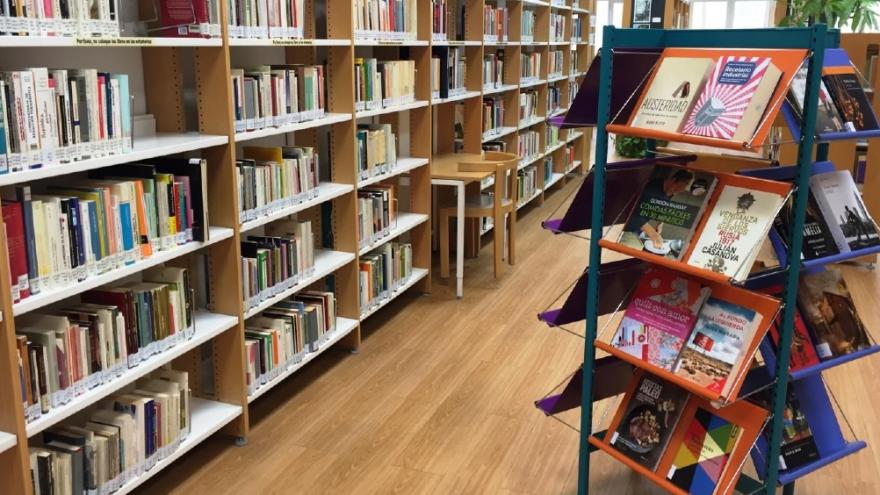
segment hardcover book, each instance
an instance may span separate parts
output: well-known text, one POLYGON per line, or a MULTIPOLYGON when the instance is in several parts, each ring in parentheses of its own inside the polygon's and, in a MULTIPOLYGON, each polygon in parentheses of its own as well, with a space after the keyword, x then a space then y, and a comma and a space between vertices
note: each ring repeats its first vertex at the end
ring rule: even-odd
POLYGON ((769 57, 726 56, 719 60, 687 119, 683 129, 683 133, 728 140, 747 141, 753 136, 766 110, 772 95, 782 74, 769 57))
POLYGON ((743 353, 749 346, 762 316, 753 310, 734 303, 710 297, 704 304, 700 312, 695 326, 686 345, 683 350, 674 369, 674 373, 711 391, 725 396, 734 380, 730 380, 731 376, 736 376, 744 363, 745 357, 743 353))
POLYGON ((726 275, 738 281, 745 280, 760 250, 760 246, 785 198, 775 193, 730 185, 725 185, 721 190, 695 245, 687 261, 688 264, 726 275))
POLYGON ((655 469, 685 406, 688 394, 677 386, 664 382, 651 375, 644 373, 636 388, 631 394, 624 413, 610 442, 617 450, 651 470, 655 469))
POLYGON ((880 237, 877 226, 865 207, 860 193, 849 171, 836 171, 812 175, 810 179, 810 189, 814 194, 818 206, 840 251, 847 252, 874 246, 880 244, 880 237))
POLYGON ((667 370, 671 370, 695 323, 700 307, 708 296, 709 289, 700 286, 698 282, 681 277, 674 271, 658 267, 651 267, 639 281, 611 344, 643 360, 667 370))
POLYGON ((718 483, 729 464, 730 458, 740 436, 741 428, 703 408, 698 408, 688 426, 682 441, 677 450, 672 464, 667 474, 667 479, 691 495, 710 495, 714 493, 718 483))
MULTIPOLYGON (((800 401, 790 385, 787 389, 785 405, 783 412, 783 421, 782 438, 779 462, 781 470, 795 469, 819 458, 819 452, 806 417, 800 408, 800 401)), ((772 409, 773 400, 772 388, 757 394, 756 403, 767 409, 772 409)))
POLYGON ((696 227, 715 186, 717 180, 714 175, 686 168, 657 164, 651 177, 645 185, 629 216, 618 242, 629 247, 674 259, 680 259, 696 227))
MULTIPOLYGON (((802 259, 809 260, 831 256, 839 253, 835 240, 824 218, 812 191, 809 190, 805 220, 803 230, 802 259)), ((774 221, 774 226, 788 249, 788 244, 791 234, 790 227, 793 216, 793 198, 788 199, 774 221)))
POLYGON ((846 284, 840 271, 836 269, 828 269, 821 272, 801 276, 797 296, 799 306, 808 325, 813 334, 816 345, 816 350, 820 358, 829 359, 867 348, 870 343, 865 327, 857 312, 846 284))
POLYGON ((663 57, 637 110, 631 124, 634 127, 678 133, 694 105, 714 64, 714 60, 710 58, 663 57))
POLYGON ((823 72, 823 79, 834 102, 838 111, 843 118, 845 127, 851 131, 857 131, 878 129, 879 125, 871 104, 864 91, 858 76, 853 68, 849 67, 841 71, 836 70, 832 73, 823 72))
MULTIPOLYGON (((839 132, 844 129, 842 119, 835 106, 824 82, 820 82, 819 94, 815 129, 817 133, 839 132)), ((796 73, 792 80, 787 98, 799 120, 802 120, 805 96, 808 67, 805 63, 796 73)))

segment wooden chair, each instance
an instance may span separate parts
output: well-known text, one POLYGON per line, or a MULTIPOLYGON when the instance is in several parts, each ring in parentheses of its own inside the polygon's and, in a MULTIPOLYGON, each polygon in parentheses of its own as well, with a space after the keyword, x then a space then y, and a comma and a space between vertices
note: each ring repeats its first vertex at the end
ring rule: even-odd
MULTIPOLYGON (((494 171, 493 196, 489 196, 481 193, 475 198, 467 198, 465 205, 465 218, 493 217, 494 222, 494 272, 496 279, 500 276, 504 254, 505 234, 509 232, 507 242, 507 260, 510 265, 515 264, 515 242, 516 208, 518 202, 517 167, 520 159, 515 155, 509 153, 486 151, 481 162, 459 162, 460 170, 473 170, 494 171)), ((449 277, 450 264, 449 227, 450 219, 457 216, 457 207, 445 205, 439 209, 440 218, 439 237, 441 264, 441 277, 445 278, 449 277)))

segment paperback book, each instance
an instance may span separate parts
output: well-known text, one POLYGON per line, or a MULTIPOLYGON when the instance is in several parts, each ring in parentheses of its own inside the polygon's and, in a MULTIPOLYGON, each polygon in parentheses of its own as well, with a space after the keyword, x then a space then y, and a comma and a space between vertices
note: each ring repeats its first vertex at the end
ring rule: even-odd
POLYGON ((613 345, 630 354, 659 367, 671 370, 694 325, 699 311, 709 292, 708 288, 701 287, 699 283, 680 276, 674 271, 658 267, 651 267, 639 281, 612 342, 613 345))
POLYGON ((821 272, 803 275, 799 282, 799 289, 797 295, 798 303, 815 340, 817 353, 821 359, 828 359, 848 354, 868 347, 870 343, 865 326, 858 314, 847 286, 840 271, 832 268, 821 272))
POLYGON ((880 238, 876 224, 869 214, 850 172, 846 171, 837 171, 811 175, 810 180, 810 190, 815 196, 816 201, 840 252, 848 252, 873 246, 880 245, 880 238))
POLYGON ((664 57, 655 72, 648 89, 640 103, 631 124, 634 127, 670 132, 677 132, 681 129, 686 117, 690 114, 715 63, 712 58, 670 57, 664 57))
POLYGON ((872 130, 880 128, 870 101, 865 93, 855 69, 851 67, 847 67, 840 70, 831 70, 827 68, 823 70, 823 80, 829 91, 838 111, 843 118, 847 130, 854 131, 872 130))
MULTIPOLYGON (((802 258, 806 260, 816 259, 831 256, 839 253, 835 240, 813 194, 809 189, 805 220, 803 229, 802 252, 802 258)), ((788 199, 774 221, 774 227, 788 250, 788 244, 791 234, 790 228, 793 215, 793 198, 788 199)))
MULTIPOLYGON (((819 458, 819 454, 816 443, 806 417, 800 407, 800 402, 793 388, 790 385, 787 389, 785 405, 783 412, 783 420, 782 439, 779 462, 781 470, 794 469, 807 464, 819 458)), ((772 387, 757 395, 757 403, 761 406, 768 409, 772 408, 773 402, 772 387)))
MULTIPOLYGON (((843 123, 825 84, 826 83, 820 81, 820 84, 815 129, 817 133, 841 132, 844 128, 843 123)), ((799 120, 802 120, 805 96, 808 65, 804 64, 796 73, 792 80, 787 98, 799 120)))
POLYGON ((710 495, 714 493, 719 482, 730 463, 731 456, 740 437, 741 428, 727 420, 702 408, 698 408, 686 431, 682 442, 679 446, 667 475, 667 479, 675 485, 693 495, 710 495))

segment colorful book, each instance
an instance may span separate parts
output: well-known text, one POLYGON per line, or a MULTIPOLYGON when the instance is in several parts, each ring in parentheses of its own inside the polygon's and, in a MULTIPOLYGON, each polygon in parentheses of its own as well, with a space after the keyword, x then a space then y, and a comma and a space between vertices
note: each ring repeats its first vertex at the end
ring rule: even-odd
MULTIPOLYGON (((843 122, 839 114, 824 82, 820 82, 815 129, 817 133, 841 132, 844 129, 843 122)), ((792 80, 787 98, 799 120, 802 120, 806 88, 808 65, 805 63, 796 73, 792 80)))
MULTIPOLYGON (((819 364, 819 358, 800 311, 796 311, 794 321, 794 332, 792 338, 790 356, 790 370, 794 371, 819 364)), ((769 329, 773 342, 778 348, 779 340, 779 327, 781 323, 781 314, 769 329)))
POLYGON ((758 326, 762 319, 762 315, 753 310, 734 303, 711 297, 702 305, 695 327, 674 368, 674 373, 713 392, 725 397, 739 372, 747 360, 744 353, 749 347, 758 326))
POLYGON ((618 242, 629 247, 674 259, 680 259, 689 243, 711 195, 717 180, 713 174, 698 171, 688 168, 657 164, 651 177, 645 185, 628 218, 618 242))
POLYGON ((636 111, 631 124, 634 127, 670 132, 678 132, 682 127, 686 118, 690 113, 715 63, 712 58, 673 57, 663 57, 655 72, 649 86, 636 111))
POLYGON ((865 327, 857 312, 848 288, 840 271, 834 268, 819 272, 801 276, 797 295, 798 303, 816 344, 816 350, 820 359, 828 359, 848 354, 868 347, 870 343, 865 327))
POLYGON ((661 368, 671 371, 694 325, 701 306, 708 296, 709 289, 701 286, 698 282, 679 276, 676 272, 658 267, 651 267, 639 281, 612 342, 615 347, 661 368))
POLYGON ((869 214, 850 172, 846 171, 835 171, 812 175, 810 179, 810 189, 815 196, 817 204, 838 247, 841 252, 848 252, 873 246, 880 244, 880 238, 876 224, 869 214))
POLYGON ((688 394, 679 387, 662 381, 651 375, 643 373, 636 389, 632 391, 626 404, 626 410, 609 443, 617 450, 649 469, 654 471, 660 459, 684 409, 688 394))
POLYGON ((668 480, 691 495, 709 495, 713 494, 727 467, 740 436, 741 428, 727 420, 702 408, 698 408, 692 420, 688 425, 682 442, 678 447, 672 465, 667 474, 668 480))
POLYGON ((860 80, 854 68, 850 67, 823 68, 823 80, 839 113, 843 118, 845 128, 850 131, 858 131, 880 129, 870 101, 865 93, 860 80))
POLYGON ((716 64, 710 77, 700 94, 693 109, 686 120, 682 133, 736 141, 749 141, 757 130, 782 73, 772 62, 769 57, 725 56, 716 64))
MULTIPOLYGON (((783 411, 783 424, 779 463, 781 470, 788 470, 798 468, 818 459, 819 455, 816 443, 807 419, 800 407, 800 402, 792 386, 788 386, 785 404, 783 411)), ((767 409, 772 409, 773 401, 773 388, 769 388, 757 394, 755 402, 767 409)))
POLYGON ((727 184, 723 186, 711 210, 703 228, 687 260, 688 264, 728 276, 738 281, 745 280, 760 250, 760 246, 767 234, 785 198, 773 192, 763 191, 753 187, 747 188, 727 184))

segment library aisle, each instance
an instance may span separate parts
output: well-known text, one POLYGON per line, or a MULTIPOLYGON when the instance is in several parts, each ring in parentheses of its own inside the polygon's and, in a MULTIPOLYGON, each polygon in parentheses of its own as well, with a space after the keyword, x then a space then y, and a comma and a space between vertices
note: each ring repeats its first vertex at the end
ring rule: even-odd
MULTIPOLYGON (((467 261, 466 298, 455 300, 454 285, 435 277, 430 298, 408 292, 364 325, 360 354, 352 356, 341 349, 331 349, 251 406, 251 426, 246 447, 236 447, 223 435, 210 438, 138 489, 137 494, 301 493, 306 494, 569 494, 576 493, 578 434, 564 424, 547 418, 530 402, 548 393, 548 384, 560 383, 582 360, 582 340, 573 335, 549 329, 534 316, 551 305, 561 291, 558 280, 573 280, 582 270, 587 241, 570 236, 549 236, 539 224, 571 197, 581 181, 570 181, 541 205, 523 213, 518 225, 518 255, 516 268, 497 281, 492 274, 491 245, 481 250, 480 258, 467 261)), ((880 459, 872 447, 880 444, 880 433, 873 420, 880 412, 880 402, 864 393, 875 389, 880 363, 873 359, 863 359, 824 373, 858 436, 870 447, 798 481, 798 495, 824 495, 829 493, 880 494, 875 474, 880 468, 880 459)), ((593 456, 591 492, 601 494, 658 494, 662 491, 609 456, 593 456)), ((866 323, 880 322, 880 307, 874 303, 880 287, 880 274, 842 266, 856 304, 866 323)))

